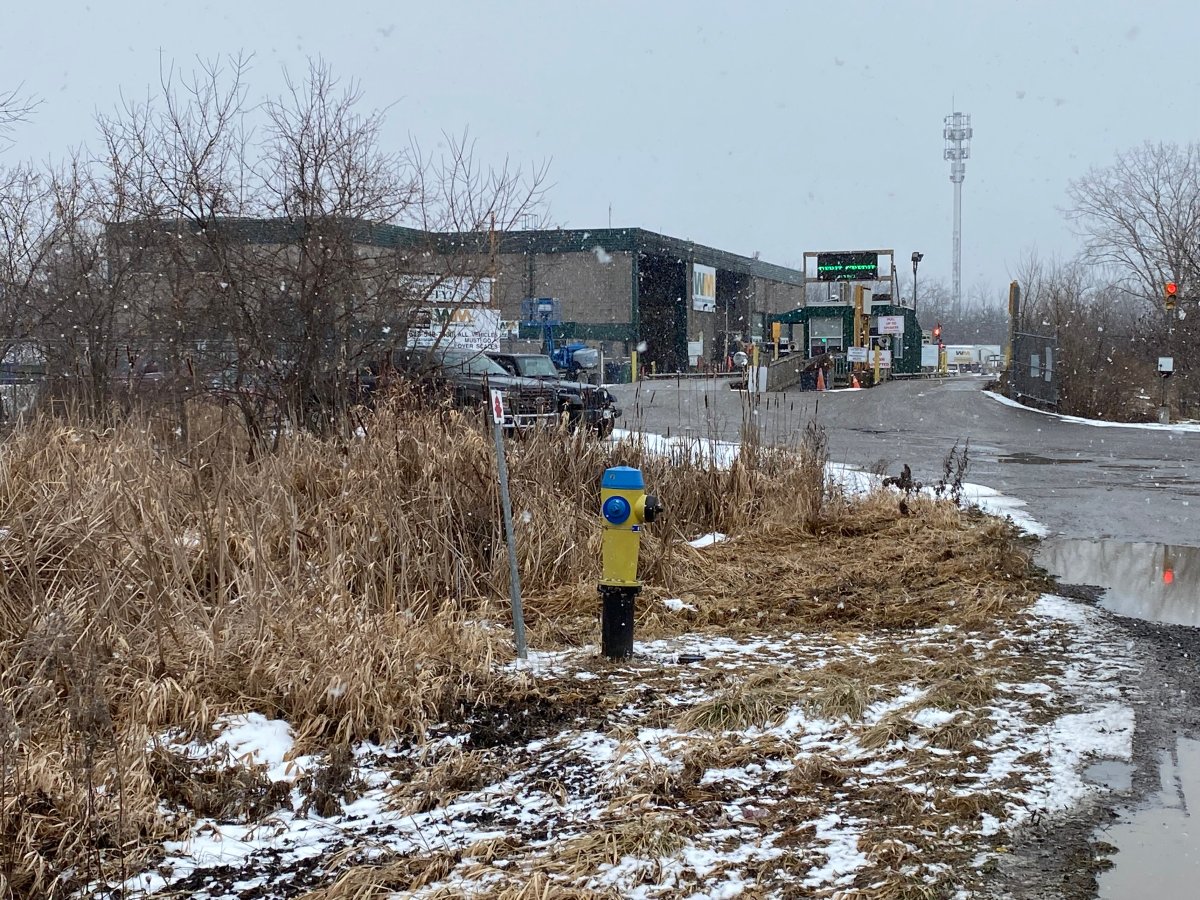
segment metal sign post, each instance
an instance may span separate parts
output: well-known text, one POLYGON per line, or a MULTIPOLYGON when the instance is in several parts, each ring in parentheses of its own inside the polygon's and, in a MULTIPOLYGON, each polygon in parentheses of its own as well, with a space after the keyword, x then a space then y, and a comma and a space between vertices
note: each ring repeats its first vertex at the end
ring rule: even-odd
POLYGON ((1158 372, 1161 383, 1159 419, 1160 424, 1170 424, 1170 413, 1167 401, 1167 382, 1173 373, 1173 357, 1158 357, 1158 372))
POLYGON ((514 636, 518 659, 527 660, 527 649, 519 573, 518 569, 508 476, 503 440, 503 426, 504 418, 503 395, 500 390, 490 389, 490 399, 503 518, 506 536, 510 578, 510 591, 514 636))

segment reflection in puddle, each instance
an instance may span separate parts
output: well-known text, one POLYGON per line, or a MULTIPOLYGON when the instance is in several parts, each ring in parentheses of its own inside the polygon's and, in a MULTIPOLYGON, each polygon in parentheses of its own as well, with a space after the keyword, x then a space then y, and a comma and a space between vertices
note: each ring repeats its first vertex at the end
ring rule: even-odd
POLYGON ((1200 876, 1200 852, 1192 832, 1200 823, 1191 823, 1192 805, 1200 813, 1200 741, 1180 739, 1173 753, 1164 752, 1160 756, 1161 791, 1151 799, 1149 806, 1132 813, 1129 818, 1097 835, 1101 839, 1116 846, 1119 852, 1111 858, 1115 866, 1099 876, 1099 897, 1114 900, 1132 900, 1136 898, 1179 898, 1195 896, 1200 876))
POLYGON ((1039 551, 1037 562, 1065 583, 1091 585, 1106 588, 1100 605, 1119 615, 1166 623, 1200 627, 1200 548, 1114 541, 1057 540, 1046 542, 1039 551))

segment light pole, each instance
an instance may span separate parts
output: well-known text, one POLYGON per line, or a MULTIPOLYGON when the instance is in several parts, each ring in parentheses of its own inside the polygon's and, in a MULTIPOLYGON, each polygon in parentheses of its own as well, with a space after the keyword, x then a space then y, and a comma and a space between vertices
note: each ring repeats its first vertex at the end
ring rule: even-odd
POLYGON ((923 253, 914 250, 911 257, 913 272, 913 309, 915 314, 917 307, 917 278, 918 266, 923 258, 923 253))

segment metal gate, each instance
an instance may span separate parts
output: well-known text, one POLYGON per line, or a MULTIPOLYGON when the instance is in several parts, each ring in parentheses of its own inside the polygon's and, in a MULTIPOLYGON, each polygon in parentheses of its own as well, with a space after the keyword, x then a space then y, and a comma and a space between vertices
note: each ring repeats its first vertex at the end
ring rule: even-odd
POLYGON ((1058 372, 1059 356, 1058 340, 1056 335, 1041 335, 1017 331, 1014 335, 1011 376, 1013 398, 1021 401, 1057 409, 1060 397, 1060 380, 1058 372))

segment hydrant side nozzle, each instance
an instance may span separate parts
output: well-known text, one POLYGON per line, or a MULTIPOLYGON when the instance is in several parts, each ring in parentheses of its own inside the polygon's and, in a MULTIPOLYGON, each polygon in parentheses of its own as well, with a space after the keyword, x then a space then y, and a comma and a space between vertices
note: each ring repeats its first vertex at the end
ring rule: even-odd
POLYGON ((664 507, 655 495, 646 495, 643 502, 642 515, 643 521, 651 525, 660 513, 664 512, 664 507))

